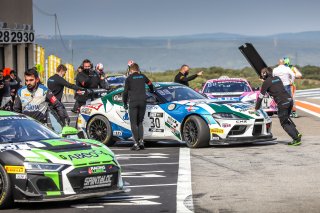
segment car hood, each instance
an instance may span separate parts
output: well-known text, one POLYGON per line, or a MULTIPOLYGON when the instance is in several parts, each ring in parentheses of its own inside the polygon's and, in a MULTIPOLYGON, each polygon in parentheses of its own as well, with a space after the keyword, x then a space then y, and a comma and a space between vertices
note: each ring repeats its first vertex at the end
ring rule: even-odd
POLYGON ((89 165, 112 161, 114 158, 114 153, 110 149, 98 142, 93 140, 84 140, 66 139, 60 138, 62 139, 55 139, 36 141, 29 141, 18 143, 12 143, 0 144, 0 152, 9 152, 19 156, 23 161, 28 162, 38 162, 47 163, 47 162, 78 166, 87 164, 89 165))
POLYGON ((246 98, 250 96, 250 99, 255 99, 256 97, 257 92, 229 92, 227 93, 204 93, 207 97, 211 99, 217 100, 228 101, 226 100, 235 101, 241 101, 245 96, 246 98))

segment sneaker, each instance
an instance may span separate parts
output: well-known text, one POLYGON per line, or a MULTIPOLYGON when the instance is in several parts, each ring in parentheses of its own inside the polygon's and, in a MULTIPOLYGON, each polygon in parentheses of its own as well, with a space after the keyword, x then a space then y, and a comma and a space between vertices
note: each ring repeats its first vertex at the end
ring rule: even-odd
POLYGON ((136 151, 140 150, 140 148, 138 144, 136 142, 130 149, 134 151, 136 151))
POLYGON ((144 145, 144 141, 142 139, 138 141, 140 142, 138 143, 139 145, 139 147, 141 150, 145 149, 144 145))
POLYGON ((299 133, 298 136, 298 138, 294 140, 293 141, 288 143, 288 145, 293 146, 297 146, 301 145, 302 141, 301 143, 302 134, 299 133))
POLYGON ((294 111, 293 116, 294 118, 298 118, 298 114, 295 112, 294 111))

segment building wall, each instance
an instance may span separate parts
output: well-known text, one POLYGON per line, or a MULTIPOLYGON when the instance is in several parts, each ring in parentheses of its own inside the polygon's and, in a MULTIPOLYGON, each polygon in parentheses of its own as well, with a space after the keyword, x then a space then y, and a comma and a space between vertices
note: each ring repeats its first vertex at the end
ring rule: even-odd
MULTIPOLYGON (((0 0, 0 28, 18 29, 33 29, 33 7, 32 0, 0 0), (7 23, 4 26, 3 23, 7 23)), ((34 43, 9 43, 5 44, 0 42, 0 69, 3 69, 4 67, 8 67, 17 71, 18 75, 21 79, 25 79, 23 74, 26 69, 34 66, 34 43)))

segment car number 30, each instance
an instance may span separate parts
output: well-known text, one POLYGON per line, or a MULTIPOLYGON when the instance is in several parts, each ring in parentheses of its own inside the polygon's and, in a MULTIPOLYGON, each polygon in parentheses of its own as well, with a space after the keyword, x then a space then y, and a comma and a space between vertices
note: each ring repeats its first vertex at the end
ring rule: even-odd
POLYGON ((158 118, 152 118, 154 117, 150 118, 151 122, 151 128, 157 127, 155 128, 160 128, 161 124, 160 126, 160 119, 158 118))

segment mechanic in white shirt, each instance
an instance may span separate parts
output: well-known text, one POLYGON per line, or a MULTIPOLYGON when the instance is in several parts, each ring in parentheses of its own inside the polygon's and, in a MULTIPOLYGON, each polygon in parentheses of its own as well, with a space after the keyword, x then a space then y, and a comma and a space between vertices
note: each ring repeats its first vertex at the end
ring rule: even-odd
POLYGON ((295 76, 293 72, 289 67, 285 66, 284 59, 279 59, 279 65, 275 68, 273 70, 273 76, 278 76, 281 80, 282 81, 286 91, 290 94, 290 95, 292 98, 291 89, 290 85, 294 82, 295 78, 295 76))

